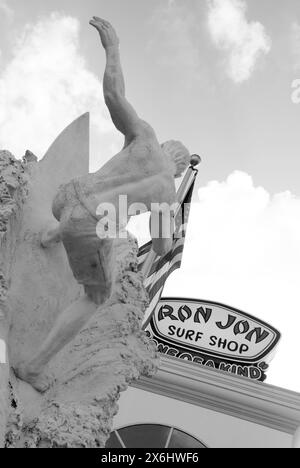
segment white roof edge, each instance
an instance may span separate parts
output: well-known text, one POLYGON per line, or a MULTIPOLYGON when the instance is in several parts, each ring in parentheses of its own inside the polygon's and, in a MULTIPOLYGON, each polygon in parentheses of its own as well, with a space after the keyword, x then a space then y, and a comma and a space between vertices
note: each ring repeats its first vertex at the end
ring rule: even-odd
POLYGON ((228 415, 261 425, 286 433, 293 434, 300 425, 300 394, 292 391, 248 379, 210 368, 206 368, 187 361, 168 356, 161 356, 161 363, 158 373, 152 377, 143 377, 131 385, 145 391, 151 392, 228 415))

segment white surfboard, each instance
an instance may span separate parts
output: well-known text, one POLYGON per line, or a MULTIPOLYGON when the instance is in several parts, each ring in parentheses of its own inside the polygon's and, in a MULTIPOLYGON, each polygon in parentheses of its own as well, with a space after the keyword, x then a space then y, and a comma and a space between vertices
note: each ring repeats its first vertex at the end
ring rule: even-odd
POLYGON ((21 361, 29 359, 43 341, 51 329, 55 319, 60 312, 81 294, 81 288, 74 280, 63 246, 59 244, 47 249, 43 249, 40 244, 40 233, 50 222, 55 221, 51 209, 53 199, 59 186, 75 177, 87 174, 89 169, 89 114, 84 114, 76 120, 62 132, 51 146, 42 160, 33 164, 31 181, 29 187, 29 193, 23 209, 24 215, 15 254, 15 259, 11 273, 11 286, 9 292, 9 304, 12 319, 9 343, 10 364, 14 367, 21 361))

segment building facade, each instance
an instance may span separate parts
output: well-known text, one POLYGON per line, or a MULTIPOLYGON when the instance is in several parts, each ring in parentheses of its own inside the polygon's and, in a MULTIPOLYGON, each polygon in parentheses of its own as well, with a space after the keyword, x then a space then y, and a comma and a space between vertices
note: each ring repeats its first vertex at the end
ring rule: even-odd
POLYGON ((143 378, 130 387, 121 397, 119 404, 119 411, 114 422, 114 430, 107 447, 138 447, 237 448, 285 448, 300 447, 300 394, 263 383, 217 370, 200 366, 192 362, 163 355, 158 374, 152 378, 143 378))

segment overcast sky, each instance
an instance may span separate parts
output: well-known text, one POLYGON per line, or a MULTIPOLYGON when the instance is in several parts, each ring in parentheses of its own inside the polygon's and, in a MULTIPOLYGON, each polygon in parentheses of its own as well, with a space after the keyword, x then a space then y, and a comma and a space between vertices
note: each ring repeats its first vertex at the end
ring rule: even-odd
POLYGON ((41 157, 61 130, 82 113, 91 111, 91 170, 95 170, 120 149, 122 138, 113 128, 103 102, 101 82, 104 66, 104 55, 95 31, 88 24, 90 17, 96 15, 106 18, 116 27, 121 41, 122 59, 127 88, 127 96, 140 115, 154 127, 160 140, 179 139, 193 152, 199 153, 203 159, 196 189, 183 266, 168 282, 164 293, 224 302, 264 319, 280 329, 284 338, 269 372, 269 383, 300 391, 300 374, 298 370, 300 314, 300 183, 299 133, 300 107, 292 101, 292 83, 300 77, 300 0, 110 0, 0 0, 0 146, 21 157, 28 148, 41 157))

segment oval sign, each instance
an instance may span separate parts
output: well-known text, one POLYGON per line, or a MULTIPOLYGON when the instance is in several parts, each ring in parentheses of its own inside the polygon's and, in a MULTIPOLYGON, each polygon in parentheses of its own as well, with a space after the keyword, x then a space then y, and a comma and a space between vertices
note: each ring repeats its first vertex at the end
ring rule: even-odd
POLYGON ((192 354, 200 354, 215 359, 246 364, 257 363, 265 359, 271 353, 278 342, 281 335, 275 328, 259 319, 237 309, 215 302, 181 298, 164 298, 158 303, 150 326, 155 340, 175 348, 183 349, 192 354))

